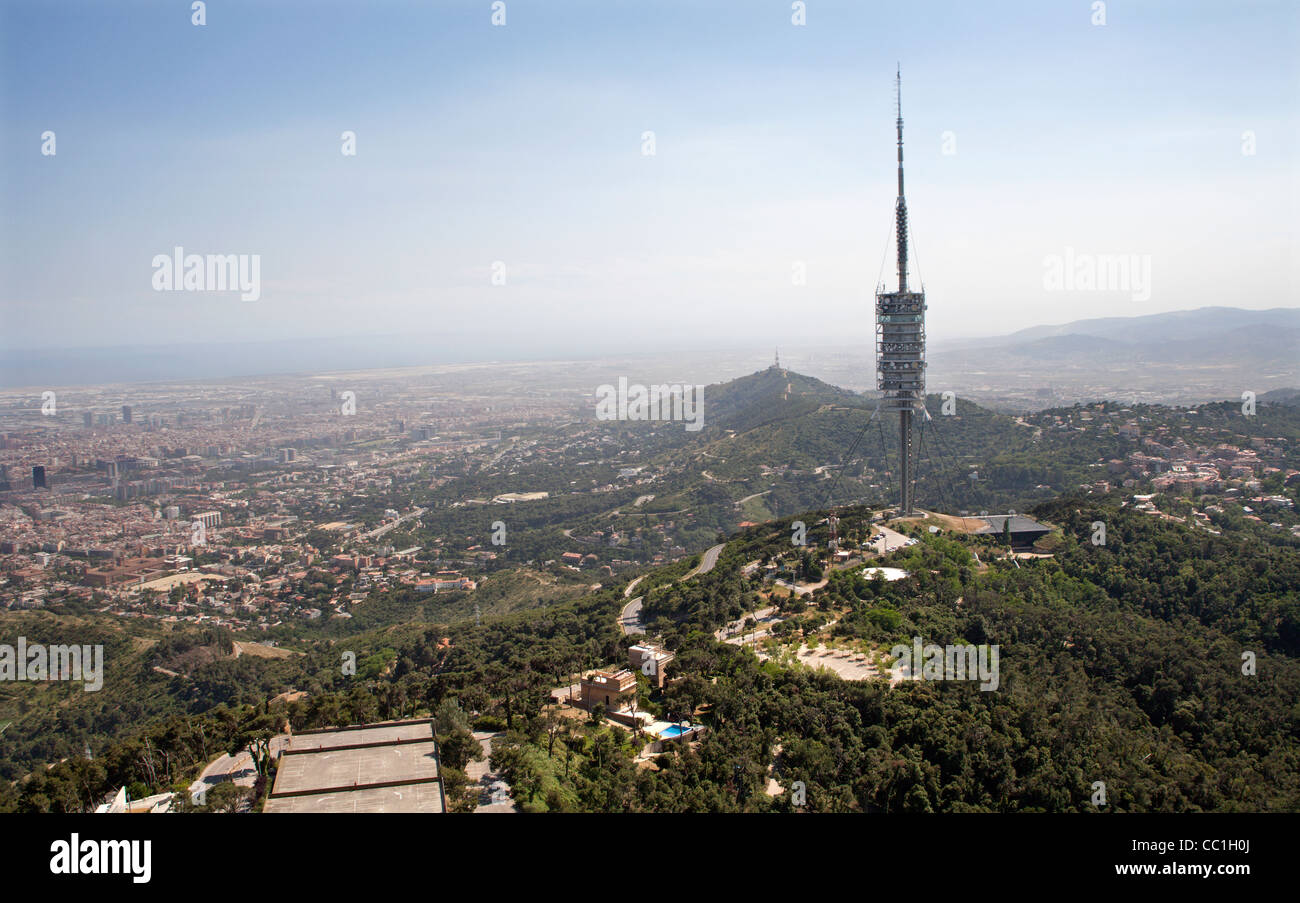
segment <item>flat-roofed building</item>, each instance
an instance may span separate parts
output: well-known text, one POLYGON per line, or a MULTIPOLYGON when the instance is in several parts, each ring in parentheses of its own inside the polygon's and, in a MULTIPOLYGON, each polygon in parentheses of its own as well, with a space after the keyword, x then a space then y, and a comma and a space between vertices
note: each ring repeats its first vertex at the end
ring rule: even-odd
POLYGON ((274 785, 264 805, 263 812, 444 812, 444 805, 436 744, 430 718, 309 731, 294 735, 280 757, 274 785))
POLYGON ((152 558, 125 559, 97 568, 86 569, 82 579, 86 585, 104 587, 125 584, 143 583, 160 577, 165 574, 164 564, 163 560, 152 558))
POLYGON ((453 577, 449 578, 436 577, 432 578, 421 578, 416 581, 415 586, 416 590, 421 593, 434 593, 448 591, 473 591, 476 587, 476 581, 466 577, 453 577))
POLYGON ((1009 532, 1012 548, 1018 551, 1032 549, 1034 541, 1051 533, 1051 528, 1038 523, 1022 515, 1009 514, 980 517, 986 524, 974 532, 981 534, 991 534, 1002 535, 1004 531, 1009 532))
POLYGON ((652 684, 659 688, 664 686, 666 665, 674 659, 674 654, 656 645, 648 643, 642 643, 629 647, 629 667, 634 671, 640 671, 648 676, 652 684))
POLYGON ((636 675, 631 671, 623 669, 616 671, 596 670, 581 679, 581 693, 583 704, 589 708, 597 704, 603 704, 607 710, 617 710, 636 693, 636 675))
POLYGON ((221 513, 217 511, 208 511, 193 515, 192 520, 203 525, 207 529, 215 529, 221 525, 221 513))

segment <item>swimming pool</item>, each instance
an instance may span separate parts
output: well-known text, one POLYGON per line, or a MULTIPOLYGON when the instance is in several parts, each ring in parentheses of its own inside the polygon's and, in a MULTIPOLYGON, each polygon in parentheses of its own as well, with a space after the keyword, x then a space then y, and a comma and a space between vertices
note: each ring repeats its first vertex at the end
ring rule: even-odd
POLYGON ((661 731, 659 736, 662 738, 675 738, 680 737, 683 733, 687 733, 695 729, 693 728, 688 728, 684 731, 679 725, 672 725, 661 731))

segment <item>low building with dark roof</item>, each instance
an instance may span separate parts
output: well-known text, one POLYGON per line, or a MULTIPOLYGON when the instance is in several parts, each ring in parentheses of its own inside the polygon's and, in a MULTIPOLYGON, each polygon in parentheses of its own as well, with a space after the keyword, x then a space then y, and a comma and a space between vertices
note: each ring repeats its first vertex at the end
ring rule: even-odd
POLYGON ((1000 537, 1009 527, 1012 549, 1018 551, 1025 551, 1031 548, 1036 540, 1050 533, 1052 528, 1041 524, 1023 515, 1010 514, 979 517, 986 525, 974 531, 978 534, 994 534, 1000 537))

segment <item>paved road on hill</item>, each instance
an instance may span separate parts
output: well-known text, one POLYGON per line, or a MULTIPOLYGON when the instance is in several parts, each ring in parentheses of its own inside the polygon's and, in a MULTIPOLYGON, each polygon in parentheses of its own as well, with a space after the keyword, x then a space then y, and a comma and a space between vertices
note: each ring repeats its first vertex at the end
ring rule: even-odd
POLYGON ((644 596, 638 596, 627 604, 622 610, 619 617, 619 625, 624 635, 642 634, 646 632, 640 621, 640 613, 644 596))
POLYGON ((405 515, 401 516, 393 522, 377 528, 361 535, 363 539, 374 539, 382 536, 410 520, 419 517, 428 510, 421 507, 405 515))
MULTIPOLYGON (((254 786, 257 776, 256 770, 250 754, 245 750, 241 750, 232 757, 228 754, 223 754, 205 767, 199 776, 189 787, 191 797, 220 783, 229 781, 243 787, 250 788, 254 786)), ((283 735, 277 735, 271 739, 269 750, 273 760, 283 749, 287 747, 290 737, 283 735)))
MULTIPOLYGON (((640 615, 644 596, 638 596, 626 604, 621 611, 618 620, 619 625, 624 635, 645 634, 646 630, 640 619, 640 615)), ((726 543, 716 545, 707 550, 703 555, 699 566, 683 576, 678 582, 684 581, 694 576, 710 572, 716 565, 721 552, 726 543)), ((625 590, 625 597, 629 594, 634 586, 643 579, 644 575, 631 582, 625 590)))
POLYGON ((689 572, 681 578, 681 582, 699 574, 705 574, 711 571, 716 565, 719 556, 726 543, 716 545, 707 550, 703 555, 700 565, 695 569, 689 572))
POLYGON ((882 525, 878 525, 879 533, 872 545, 881 555, 903 547, 908 544, 908 537, 882 525))
POLYGON ((744 629, 747 618, 753 618, 756 623, 754 630, 758 630, 757 624, 777 612, 777 606, 768 606, 745 615, 738 619, 715 631, 715 638, 719 640, 725 640, 729 637, 736 636, 742 636, 747 633, 752 632, 744 629))

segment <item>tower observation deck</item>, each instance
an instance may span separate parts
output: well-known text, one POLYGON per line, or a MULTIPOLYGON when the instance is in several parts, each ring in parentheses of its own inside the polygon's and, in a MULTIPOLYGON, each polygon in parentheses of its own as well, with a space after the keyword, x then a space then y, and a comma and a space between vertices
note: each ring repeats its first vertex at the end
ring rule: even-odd
POLYGON ((900 483, 899 506, 901 515, 911 514, 913 509, 913 484, 917 452, 913 440, 913 421, 916 414, 929 418, 925 406, 925 291, 909 291, 907 278, 908 256, 908 222, 904 188, 903 151, 903 120, 901 114, 901 68, 896 81, 898 189, 895 211, 898 289, 894 292, 878 291, 876 298, 876 367, 877 387, 882 393, 877 411, 898 412, 900 423, 900 483))

